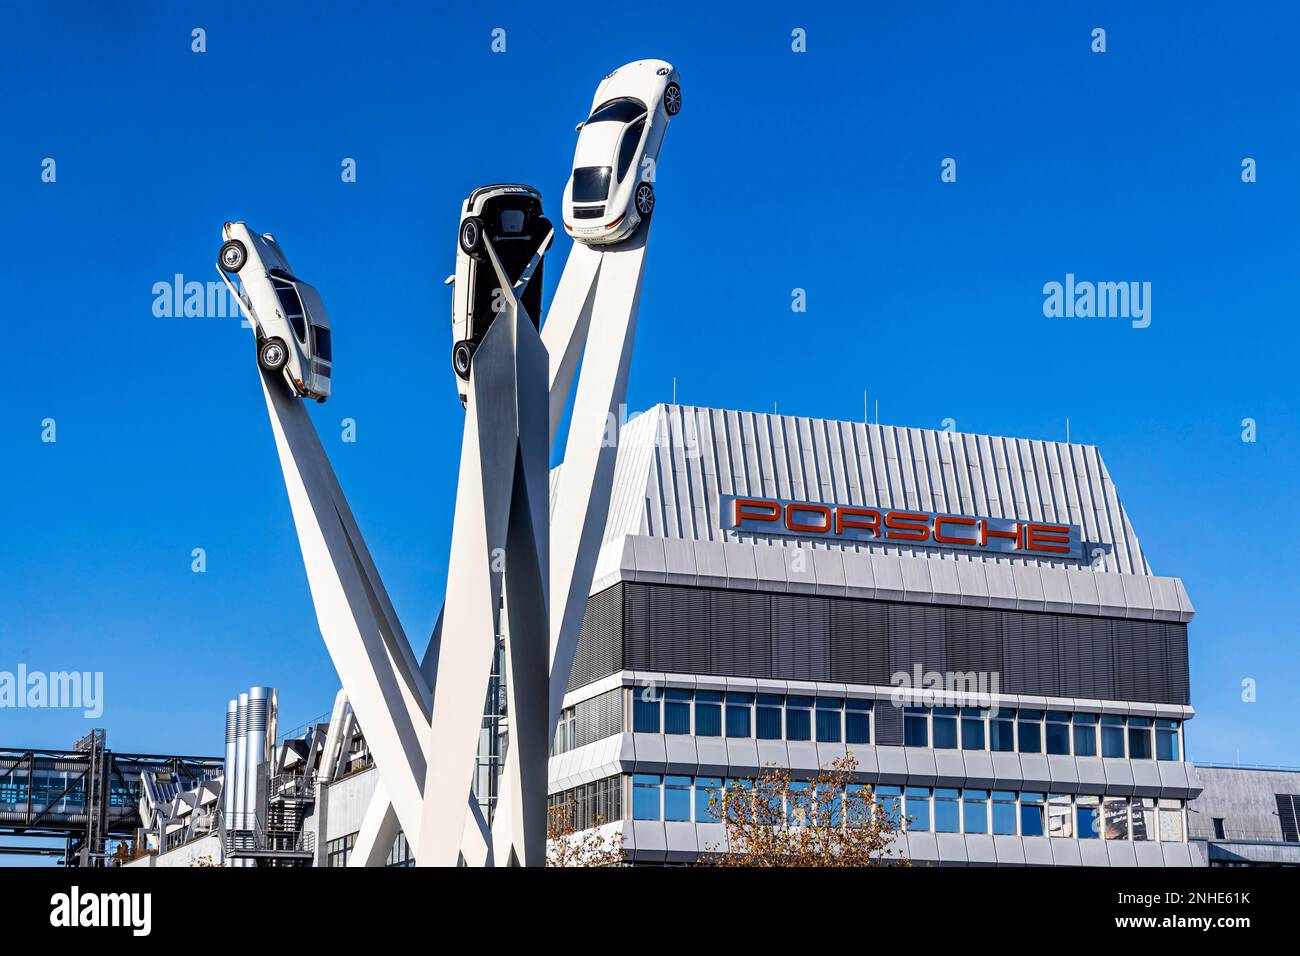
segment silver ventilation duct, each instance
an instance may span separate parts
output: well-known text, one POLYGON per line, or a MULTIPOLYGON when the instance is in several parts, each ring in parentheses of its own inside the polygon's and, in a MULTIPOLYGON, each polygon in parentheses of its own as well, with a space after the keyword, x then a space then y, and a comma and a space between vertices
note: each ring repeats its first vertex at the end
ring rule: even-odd
POLYGON ((244 789, 244 808, 247 821, 246 829, 255 829, 259 805, 259 793, 264 791, 259 785, 262 776, 259 772, 260 765, 269 759, 267 752, 267 740, 270 692, 265 687, 252 687, 248 695, 248 717, 246 733, 244 789))
POLYGON ((229 827, 234 810, 235 790, 235 774, 239 703, 237 699, 230 699, 227 707, 224 768, 222 786, 222 806, 225 818, 229 827))
POLYGON ((231 824, 233 829, 239 830, 248 829, 245 821, 246 769, 247 760, 246 753, 249 703, 249 694, 242 693, 238 700, 235 769, 233 784, 234 794, 231 824))

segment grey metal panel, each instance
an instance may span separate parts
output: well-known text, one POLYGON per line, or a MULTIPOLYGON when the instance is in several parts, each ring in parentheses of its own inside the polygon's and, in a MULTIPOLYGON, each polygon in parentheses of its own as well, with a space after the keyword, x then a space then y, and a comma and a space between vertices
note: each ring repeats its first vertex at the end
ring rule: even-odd
POLYGON ((1103 758, 1103 764, 1105 771, 1107 792, 1118 795, 1127 795, 1133 793, 1133 764, 1126 760, 1115 758, 1103 758))
POLYGON ((937 774, 935 756, 935 751, 914 749, 905 749, 908 780, 908 785, 929 786, 934 786, 937 774))
POLYGON ((906 836, 909 858, 915 861, 937 861, 939 857, 939 850, 935 834, 922 832, 910 832, 906 836))
POLYGON ((1161 775, 1156 761, 1150 760, 1136 760, 1131 762, 1134 784, 1133 794, 1140 796, 1157 796, 1162 795, 1161 775))
POLYGON ((966 786, 966 769, 961 750, 934 750, 935 786, 946 787, 959 787, 966 786))
POLYGON ((1082 862, 1079 841, 1071 839, 1059 839, 1049 839, 1054 865, 1059 866, 1081 866, 1082 862))
POLYGON ((770 741, 760 740, 757 744, 757 756, 760 767, 766 767, 770 766, 785 767, 791 766, 785 741, 781 740, 770 741))
POLYGON ((995 850, 993 837, 985 835, 966 834, 965 839, 967 858, 969 865, 997 865, 998 859, 995 850))
POLYGON ((669 821, 665 823, 665 835, 667 847, 665 858, 667 862, 693 862, 698 855, 700 848, 697 841, 697 833, 695 824, 690 822, 669 821))
POLYGON ((1187 764, 1179 761, 1158 761, 1157 765, 1160 778, 1160 784, 1163 795, 1171 797, 1191 798, 1195 794, 1188 780, 1187 764))
POLYGON ((729 769, 729 758, 727 748, 723 738, 696 738, 696 745, 699 775, 712 776, 726 776, 729 769))
POLYGON ((887 606, 877 602, 843 600, 830 603, 829 632, 830 674, 835 680, 882 686, 889 684, 889 622, 887 606))
POLYGON ((993 836, 993 842, 996 859, 999 865, 1022 866, 1027 862, 1023 840, 1013 836, 993 836))
POLYGON ((1106 791, 1107 783, 1105 769, 1101 758, 1095 757, 1077 757, 1075 761, 1078 780, 1078 792, 1086 794, 1101 794, 1106 791))
POLYGON ((1020 760, 1022 776, 1025 789, 1036 790, 1050 790, 1051 778, 1046 757, 1042 755, 1028 754, 1020 754, 1020 760))
POLYGON ((1136 864, 1140 867, 1164 867, 1164 857, 1160 849, 1160 844, 1152 842, 1135 842, 1132 845, 1134 851, 1136 864))
POLYGON ((1126 841, 1108 841, 1103 845, 1109 858, 1108 865, 1114 867, 1136 867, 1138 863, 1135 846, 1141 844, 1136 844, 1126 841))
POLYGON ((693 775, 697 772, 698 764, 696 740, 693 736, 681 735, 665 735, 665 759, 672 773, 676 773, 693 775))
POLYGON ((875 737, 875 742, 882 747, 898 747, 903 743, 903 710, 885 702, 875 708, 873 718, 875 737))
POLYGON ((1075 792, 1079 782, 1079 777, 1074 757, 1059 755, 1047 755, 1048 771, 1051 781, 1051 790, 1055 792, 1075 792))
POLYGON ((991 753, 978 751, 962 751, 961 755, 963 759, 966 779, 966 786, 973 788, 992 789, 997 782, 991 753))
POLYGON ((879 767, 879 782, 883 784, 899 785, 907 783, 908 771, 907 750, 901 747, 885 746, 877 746, 877 756, 879 767))
POLYGON ((1188 867, 1193 865, 1193 860, 1188 844, 1166 843, 1161 842, 1160 845, 1166 866, 1175 867, 1188 867))
POLYGON ((700 642, 708 648, 711 673, 761 677, 774 676, 772 661, 772 644, 768 637, 772 631, 772 598, 763 593, 725 591, 692 592, 697 605, 707 602, 707 608, 697 610, 697 616, 708 616, 710 631, 700 642))
POLYGON ((999 781, 1023 780, 1020 756, 1015 753, 994 752, 990 754, 995 778, 999 781))
POLYGON ((635 771, 645 773, 663 773, 667 763, 664 736, 655 734, 635 733, 633 737, 633 744, 635 756, 635 771))
POLYGON ((936 839, 940 864, 965 864, 968 860, 965 838, 960 834, 938 833, 936 839))
POLYGON ((773 676, 805 680, 832 680, 830 660, 830 599, 814 595, 792 595, 779 596, 772 601, 771 654, 773 676))
POLYGON ((810 742, 787 741, 787 749, 790 768, 817 772, 820 767, 816 745, 810 742))
POLYGON ((729 771, 730 775, 745 776, 757 776, 760 772, 760 764, 756 740, 748 739, 727 739, 726 743, 728 755, 729 771))
POLYGON ((1078 843, 1082 865, 1092 867, 1105 867, 1110 865, 1110 856, 1107 851, 1106 843, 1099 839, 1079 839, 1078 843))
POLYGON ((1052 866, 1055 861, 1051 843, 1060 842, 1044 837, 1026 837, 1020 841, 1024 852, 1026 865, 1037 866, 1052 866))
POLYGON ((847 750, 857 761, 857 767, 855 771, 855 779, 860 781, 873 783, 877 781, 879 774, 879 768, 876 747, 868 745, 848 744, 847 750))
POLYGON ((653 862, 666 860, 667 851, 667 840, 663 823, 650 821, 631 821, 636 859, 653 862))

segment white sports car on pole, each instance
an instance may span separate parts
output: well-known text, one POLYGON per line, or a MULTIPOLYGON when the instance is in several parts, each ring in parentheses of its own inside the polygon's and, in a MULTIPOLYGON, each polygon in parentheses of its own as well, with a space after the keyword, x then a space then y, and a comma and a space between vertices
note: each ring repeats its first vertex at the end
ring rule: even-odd
POLYGON ((576 240, 592 245, 618 242, 632 234, 643 219, 648 219, 654 207, 653 171, 669 120, 679 112, 682 102, 679 75, 672 65, 662 60, 639 60, 609 73, 597 88, 589 118, 578 125, 579 136, 572 171, 563 196, 562 214, 566 232, 576 240))
POLYGON ((554 228, 543 214, 541 193, 531 185, 505 184, 482 187, 473 191, 462 206, 455 273, 444 282, 453 286, 452 324, 453 328, 452 362, 462 406, 467 403, 467 386, 474 354, 495 317, 505 306, 498 277, 486 253, 486 243, 490 243, 510 283, 515 284, 528 277, 519 299, 536 328, 541 320, 542 262, 539 258, 530 273, 533 257, 549 243, 554 228))
POLYGON ((331 393, 332 354, 330 325, 321 296, 313 287, 295 277, 282 250, 271 234, 256 235, 244 222, 226 222, 223 227, 223 243, 218 255, 217 265, 224 281, 239 301, 255 331, 258 362, 268 372, 281 373, 293 394, 324 403, 331 393), (242 285, 242 295, 232 282, 232 277, 238 277, 242 285))

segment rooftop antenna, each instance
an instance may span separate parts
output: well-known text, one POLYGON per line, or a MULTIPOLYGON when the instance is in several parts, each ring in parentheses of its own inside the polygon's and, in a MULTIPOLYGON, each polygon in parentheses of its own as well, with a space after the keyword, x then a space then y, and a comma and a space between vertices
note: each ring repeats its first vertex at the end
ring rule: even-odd
POLYGON ((878 425, 879 423, 879 402, 877 398, 874 403, 875 407, 875 424, 878 425))
POLYGON ((1066 418, 1066 443, 1069 444, 1070 442, 1070 420, 1068 416, 1066 418))
POLYGON ((675 375, 672 380, 672 404, 675 405, 677 404, 676 400, 677 390, 677 380, 675 375))

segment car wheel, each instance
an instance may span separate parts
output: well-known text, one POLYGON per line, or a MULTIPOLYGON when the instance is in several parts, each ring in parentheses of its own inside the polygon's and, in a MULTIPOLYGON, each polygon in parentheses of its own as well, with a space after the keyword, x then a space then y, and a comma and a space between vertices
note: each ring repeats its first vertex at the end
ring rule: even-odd
POLYGON ((663 98, 665 111, 669 117, 674 116, 678 114, 682 105, 682 97, 679 85, 675 83, 670 83, 665 90, 663 98))
POLYGON ((469 340, 463 340, 456 343, 453 348, 453 368, 458 377, 468 381, 476 344, 469 340))
POLYGON ((634 195, 634 203, 637 211, 642 218, 649 217, 654 209, 655 199, 652 183, 647 182, 640 182, 636 188, 634 195))
POLYGON ((284 342, 278 337, 264 340, 259 346, 258 355, 258 361, 262 368, 270 372, 277 372, 283 369, 288 359, 288 351, 284 342))
POLYGON ((219 268, 223 271, 230 274, 238 273, 247 260, 247 251, 245 245, 240 240, 230 240, 223 244, 219 252, 218 261, 219 268))
POLYGON ((480 253, 483 247, 483 221, 477 217, 470 217, 463 221, 460 228, 459 241, 461 249, 467 254, 476 255, 480 253))

